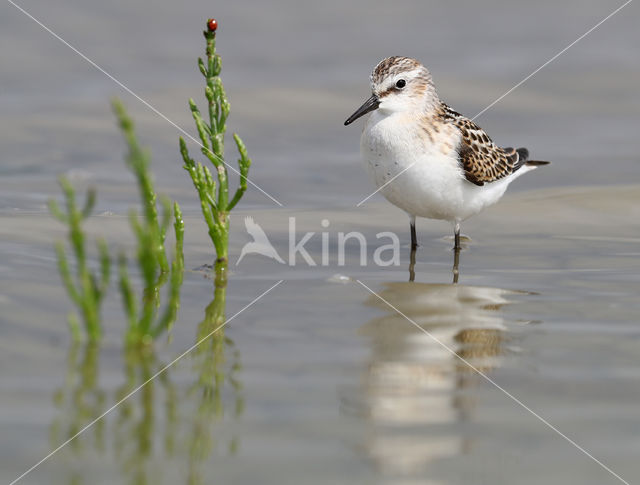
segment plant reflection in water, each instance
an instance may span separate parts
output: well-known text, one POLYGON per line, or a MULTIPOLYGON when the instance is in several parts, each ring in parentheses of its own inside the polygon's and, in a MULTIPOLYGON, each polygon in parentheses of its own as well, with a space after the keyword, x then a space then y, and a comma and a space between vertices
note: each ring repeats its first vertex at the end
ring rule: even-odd
POLYGON ((192 417, 191 430, 189 441, 189 484, 199 484, 204 482, 201 464, 216 450, 221 453, 236 454, 239 444, 237 436, 232 435, 224 438, 215 434, 215 424, 223 420, 226 412, 235 420, 242 416, 244 408, 244 400, 239 374, 241 370, 240 353, 232 340, 224 334, 226 329, 222 327, 226 320, 225 312, 226 304, 226 278, 216 278, 214 297, 205 310, 205 317, 199 325, 197 340, 202 339, 213 332, 210 338, 204 341, 194 352, 195 373, 198 379, 190 388, 188 396, 196 401, 197 407, 192 417), (231 410, 225 408, 232 402, 231 410))
MULTIPOLYGON (((172 366, 128 398, 111 413, 69 443, 61 452, 70 471, 68 482, 77 485, 95 482, 95 463, 89 466, 86 460, 107 461, 113 456, 123 475, 123 482, 132 484, 175 483, 175 479, 194 485, 204 482, 204 465, 210 462, 214 453, 222 455, 236 454, 240 442, 232 427, 223 426, 223 420, 239 420, 243 413, 244 403, 240 378, 240 352, 220 327, 211 337, 200 344, 190 356, 190 372, 176 381, 177 369, 172 366), (174 470, 187 476, 173 477, 161 474, 157 462, 177 460, 174 470), (177 464, 186 459, 188 464, 187 470, 177 464)), ((76 343, 69 350, 67 372, 64 384, 53 395, 59 412, 51 424, 51 446, 56 447, 74 435, 109 407, 145 382, 167 364, 158 359, 153 346, 135 345, 127 347, 123 354, 124 381, 109 398, 110 391, 100 379, 100 346, 89 343, 83 346, 76 343)), ((213 299, 205 309, 205 315, 198 327, 197 341, 225 323, 226 281, 217 280, 213 299)))
MULTIPOLYGON (((50 435, 51 447, 55 447, 77 433, 89 422, 104 411, 107 404, 107 393, 99 384, 99 348, 97 343, 91 342, 83 344, 73 341, 68 353, 66 374, 63 386, 54 392, 53 400, 55 405, 59 410, 59 415, 54 418, 50 428, 50 435)), ((84 449, 91 449, 99 453, 104 453, 106 448, 105 421, 101 420, 88 430, 67 445, 69 453, 81 459, 84 449)), ((69 466, 70 474, 69 483, 78 484, 85 483, 82 479, 82 461, 69 466)))

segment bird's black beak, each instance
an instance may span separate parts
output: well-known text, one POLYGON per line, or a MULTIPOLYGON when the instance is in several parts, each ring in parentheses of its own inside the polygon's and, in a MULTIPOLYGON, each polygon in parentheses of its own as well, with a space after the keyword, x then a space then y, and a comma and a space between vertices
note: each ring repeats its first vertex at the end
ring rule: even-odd
POLYGON ((379 99, 376 94, 372 94, 372 96, 364 102, 362 106, 355 111, 344 123, 345 127, 350 124, 357 119, 366 114, 378 108, 380 104, 379 99))

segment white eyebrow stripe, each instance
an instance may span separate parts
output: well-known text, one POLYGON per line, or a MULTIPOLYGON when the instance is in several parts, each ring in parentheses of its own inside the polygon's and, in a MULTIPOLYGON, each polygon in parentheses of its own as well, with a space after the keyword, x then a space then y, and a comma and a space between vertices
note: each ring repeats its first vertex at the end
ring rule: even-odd
POLYGON ((405 77, 411 77, 411 78, 415 77, 421 73, 421 69, 419 68, 415 68, 411 70, 399 73, 393 78, 394 80, 405 77))
MULTIPOLYGON (((409 80, 419 76, 422 72, 421 68, 418 67, 413 69, 406 71, 401 72, 387 78, 391 80, 390 84, 391 88, 399 79, 403 79, 409 80)), ((374 89, 376 85, 374 81, 373 73, 370 77, 371 88, 374 89)), ((381 86, 387 83, 380 83, 381 86)))

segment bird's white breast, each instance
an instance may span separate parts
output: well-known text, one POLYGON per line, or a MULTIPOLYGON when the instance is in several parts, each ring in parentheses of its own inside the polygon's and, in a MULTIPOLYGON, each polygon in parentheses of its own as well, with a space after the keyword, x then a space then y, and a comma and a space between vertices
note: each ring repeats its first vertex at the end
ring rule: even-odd
POLYGON ((460 221, 475 214, 501 197, 508 184, 500 181, 480 187, 467 181, 459 162, 456 148, 460 142, 460 133, 452 126, 444 123, 436 126, 407 113, 388 114, 381 110, 376 110, 368 117, 361 139, 361 150, 365 168, 382 194, 392 203, 412 215, 423 217, 453 221, 460 221))

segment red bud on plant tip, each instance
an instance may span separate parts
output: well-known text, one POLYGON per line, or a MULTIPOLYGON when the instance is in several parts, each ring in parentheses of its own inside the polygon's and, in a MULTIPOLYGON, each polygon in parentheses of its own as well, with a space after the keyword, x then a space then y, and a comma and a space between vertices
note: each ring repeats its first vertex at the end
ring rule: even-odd
POLYGON ((214 32, 217 30, 218 24, 217 20, 213 18, 209 18, 211 19, 208 19, 207 24, 208 29, 210 32, 214 32))

